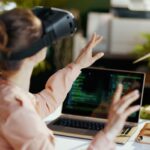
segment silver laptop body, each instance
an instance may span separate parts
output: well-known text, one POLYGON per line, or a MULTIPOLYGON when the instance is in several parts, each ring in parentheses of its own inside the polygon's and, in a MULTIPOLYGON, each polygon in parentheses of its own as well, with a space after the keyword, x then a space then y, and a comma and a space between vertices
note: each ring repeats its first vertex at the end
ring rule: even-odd
MULTIPOLYGON (((54 131, 54 134, 88 139, 92 139, 96 134, 99 130, 103 129, 107 121, 107 117, 109 109, 111 102, 111 98, 115 90, 118 83, 122 83, 124 86, 123 95, 137 88, 140 92, 140 98, 134 103, 131 105, 137 105, 135 104, 141 105, 142 103, 143 92, 145 79, 145 75, 144 73, 119 70, 107 69, 102 68, 88 67, 90 68, 83 69, 81 73, 74 83, 64 102, 62 109, 62 113, 60 117, 48 124, 49 128, 54 131)), ((126 143, 133 133, 136 131, 139 119, 139 111, 130 116, 127 120, 124 128, 120 134, 116 137, 116 143, 122 144, 126 143)))

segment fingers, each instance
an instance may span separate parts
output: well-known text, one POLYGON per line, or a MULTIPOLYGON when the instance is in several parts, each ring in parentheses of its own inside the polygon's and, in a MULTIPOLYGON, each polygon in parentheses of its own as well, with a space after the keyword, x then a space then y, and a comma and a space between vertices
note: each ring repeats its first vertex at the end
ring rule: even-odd
POLYGON ((92 46, 92 44, 95 40, 95 38, 96 34, 93 34, 92 37, 83 50, 88 50, 90 46, 91 44, 92 46))
POLYGON ((119 101, 121 97, 123 89, 123 85, 122 84, 118 84, 118 85, 113 97, 113 102, 111 103, 115 103, 119 101))
POLYGON ((95 40, 95 41, 94 45, 95 43, 94 47, 96 45, 103 40, 103 37, 98 35, 95 40))
POLYGON ((128 108, 124 114, 123 115, 124 118, 126 118, 132 114, 133 113, 139 110, 140 109, 140 105, 136 105, 138 106, 135 106, 128 108))
POLYGON ((93 56, 92 64, 93 63, 105 55, 103 54, 105 53, 101 52, 96 54, 93 56))
POLYGON ((102 42, 103 37, 98 35, 97 35, 95 32, 92 36, 91 40, 90 40, 83 50, 90 50, 88 51, 92 50, 92 48, 96 46, 101 40, 102 42))
POLYGON ((139 97, 139 93, 137 91, 136 89, 135 91, 131 92, 128 94, 124 96, 117 102, 114 104, 113 102, 114 106, 113 106, 115 110, 116 108, 116 112, 119 114, 120 114, 124 113, 126 109, 130 106, 130 104, 137 100, 139 97))
POLYGON ((91 50, 92 50, 92 48, 96 46, 96 45, 102 41, 103 37, 95 34, 95 37, 92 42, 91 45, 89 45, 88 49, 91 50))
POLYGON ((120 100, 120 105, 121 105, 119 109, 125 110, 125 108, 126 110, 128 106, 129 108, 130 104, 131 104, 138 99, 140 95, 139 94, 138 90, 134 90, 136 91, 131 92, 128 94, 122 97, 121 102, 120 100))

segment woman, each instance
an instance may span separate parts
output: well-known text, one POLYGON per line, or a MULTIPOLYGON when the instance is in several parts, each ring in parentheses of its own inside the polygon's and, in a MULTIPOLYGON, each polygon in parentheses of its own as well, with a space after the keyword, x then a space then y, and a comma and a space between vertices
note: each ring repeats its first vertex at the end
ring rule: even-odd
MULTIPOLYGON (((71 87, 72 84, 78 76, 83 68, 87 67, 103 56, 103 53, 99 53, 93 56, 92 55, 92 48, 96 46, 100 42, 102 38, 94 33, 91 39, 83 49, 76 60, 50 77, 47 82, 44 89, 39 93, 33 94, 29 92, 30 79, 34 66, 45 58, 46 54, 46 48, 44 48, 39 52, 33 56, 24 59, 20 61, 8 61, 10 60, 0 61, 0 132, 0 144, 1 150, 54 150, 54 137, 51 131, 46 126, 42 119, 54 111, 62 103, 71 87)), ((40 21, 29 9, 17 9, 19 8, 6 12, 0 16, 0 50, 9 54, 29 46, 42 35, 42 26, 40 21)), ((122 97, 121 96, 123 86, 119 84, 113 98, 108 120, 109 120, 107 126, 95 136, 88 148, 88 150, 107 149, 113 149, 115 145, 113 141, 116 136, 121 130, 127 117, 132 113, 138 110, 140 106, 129 107, 129 105, 139 97, 138 91, 134 91, 122 97)))

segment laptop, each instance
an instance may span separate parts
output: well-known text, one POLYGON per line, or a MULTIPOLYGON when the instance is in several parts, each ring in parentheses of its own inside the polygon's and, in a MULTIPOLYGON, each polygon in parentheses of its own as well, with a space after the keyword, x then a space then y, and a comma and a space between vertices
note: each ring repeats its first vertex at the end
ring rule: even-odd
MULTIPOLYGON (((142 103, 143 92, 145 79, 145 73, 126 71, 120 70, 106 69, 102 68, 88 67, 90 68, 83 69, 80 75, 75 81, 64 102, 62 108, 62 114, 55 120, 46 125, 55 132, 53 133, 57 135, 62 135, 87 139, 93 139, 97 132, 104 128, 106 123, 110 105, 111 105, 111 98, 114 93, 118 83, 122 83, 124 87, 123 91, 123 95, 137 88, 140 92, 140 98, 135 102, 130 105, 141 105, 142 103)), ((123 129, 120 134, 116 137, 115 142, 122 144, 126 143, 133 133, 136 131, 139 119, 139 110, 129 116, 123 129)))

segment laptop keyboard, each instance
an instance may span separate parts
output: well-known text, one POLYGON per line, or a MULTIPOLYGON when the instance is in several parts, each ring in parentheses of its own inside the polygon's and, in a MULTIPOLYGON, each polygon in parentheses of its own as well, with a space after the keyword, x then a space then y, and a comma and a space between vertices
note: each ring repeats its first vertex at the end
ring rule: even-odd
POLYGON ((54 125, 58 125, 70 127, 76 128, 87 129, 96 130, 100 130, 104 128, 104 123, 93 122, 78 120, 70 119, 66 118, 68 119, 64 118, 61 118, 57 120, 54 124, 54 125))
MULTIPOLYGON (((61 118, 57 119, 54 123, 54 125, 61 126, 72 127, 74 128, 87 129, 98 131, 104 128, 105 124, 105 123, 94 122, 88 121, 79 120, 64 118, 61 118)), ((128 134, 131 129, 132 128, 128 126, 124 126, 123 130, 122 130, 120 135, 124 135, 128 134)))

